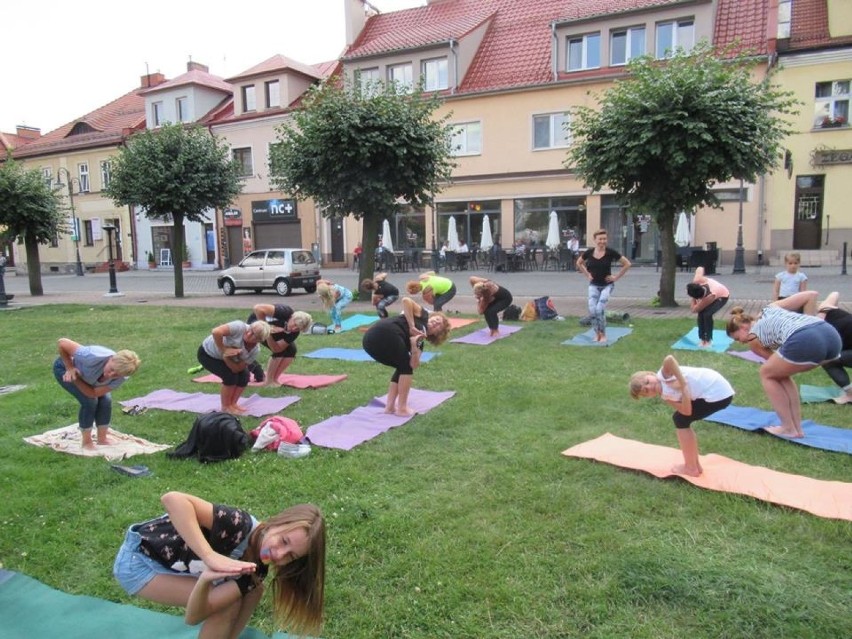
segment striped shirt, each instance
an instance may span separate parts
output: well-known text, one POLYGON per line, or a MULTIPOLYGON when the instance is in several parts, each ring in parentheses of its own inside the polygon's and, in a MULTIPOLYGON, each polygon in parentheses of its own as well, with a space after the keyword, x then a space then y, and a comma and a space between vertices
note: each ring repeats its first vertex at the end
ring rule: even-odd
POLYGON ((792 312, 776 306, 767 306, 762 312, 760 317, 752 326, 749 332, 755 335, 763 346, 771 350, 777 350, 794 333, 800 329, 823 321, 822 319, 812 316, 792 312))

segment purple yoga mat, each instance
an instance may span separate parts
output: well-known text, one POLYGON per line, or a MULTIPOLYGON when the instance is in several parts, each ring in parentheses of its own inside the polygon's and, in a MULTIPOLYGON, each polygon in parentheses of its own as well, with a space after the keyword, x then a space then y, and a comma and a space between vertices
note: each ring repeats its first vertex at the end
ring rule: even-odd
POLYGON ((450 340, 451 342, 456 343, 483 345, 487 345, 506 337, 520 330, 523 327, 517 326, 511 326, 501 325, 498 327, 499 335, 492 337, 488 328, 477 330, 465 336, 450 340))
POLYGON ((738 351, 731 350, 726 352, 729 353, 727 354, 749 361, 761 364, 767 361, 763 357, 751 351, 752 350, 738 351))
MULTIPOLYGON (((306 437, 312 444, 324 447, 348 450, 393 428, 400 426, 412 419, 413 416, 400 416, 384 413, 387 395, 374 399, 366 406, 357 408, 347 415, 332 417, 309 427, 306 432, 306 437)), ((453 391, 440 392, 412 389, 409 396, 409 407, 416 413, 425 413, 456 395, 453 391)))
MULTIPOLYGON (((122 406, 136 406, 174 411, 185 411, 197 413, 207 413, 221 410, 219 394, 191 393, 178 392, 168 389, 163 389, 152 392, 145 396, 120 402, 122 406)), ((301 398, 294 396, 267 398, 254 394, 249 397, 245 397, 239 400, 238 405, 246 411, 246 415, 258 417, 278 413, 301 398)))

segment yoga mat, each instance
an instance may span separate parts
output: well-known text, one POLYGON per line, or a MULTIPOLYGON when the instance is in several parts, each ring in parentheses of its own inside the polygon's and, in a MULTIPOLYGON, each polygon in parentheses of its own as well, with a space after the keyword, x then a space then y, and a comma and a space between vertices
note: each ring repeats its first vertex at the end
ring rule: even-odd
POLYGON ((757 354, 750 350, 741 351, 729 350, 727 354, 752 362, 760 364, 764 363, 766 360, 761 356, 757 354))
MULTIPOLYGON (((802 420, 802 427, 805 437, 800 439, 776 436, 781 439, 794 443, 816 448, 837 452, 852 454, 852 430, 817 424, 811 420, 802 420)), ((704 420, 736 427, 744 430, 755 431, 779 424, 780 420, 774 412, 761 410, 756 408, 731 405, 705 418, 704 420)))
MULTIPOLYGON (((403 425, 415 416, 399 416, 385 413, 387 394, 379 398, 374 398, 367 406, 357 408, 347 415, 335 416, 313 425, 306 430, 306 438, 313 444, 329 448, 348 450, 391 429, 403 425)), ((425 413, 456 395, 453 391, 440 392, 411 389, 408 403, 410 409, 419 414, 425 413)))
POLYGON ((606 332, 607 342, 595 342, 596 332, 592 329, 574 337, 572 339, 562 342, 563 345, 603 347, 609 346, 623 337, 632 333, 633 329, 629 328, 613 327, 607 327, 606 332))
POLYGON ((9 394, 26 388, 26 385, 8 385, 4 386, 0 386, 0 395, 9 394))
POLYGON ((490 329, 486 328, 475 331, 465 336, 449 340, 454 343, 481 345, 488 345, 496 341, 504 338, 522 329, 520 326, 510 326, 500 325, 498 328, 499 334, 496 336, 491 336, 490 329))
POLYGON ((125 434, 112 428, 109 431, 109 437, 116 443, 108 445, 97 445, 95 450, 83 449, 78 423, 47 431, 41 434, 23 438, 25 442, 36 446, 50 448, 56 451, 86 457, 102 457, 110 461, 119 461, 140 454, 152 454, 170 448, 169 445, 157 444, 135 436, 125 434))
MULTIPOLYGON (((304 355, 305 357, 319 359, 335 359, 349 361, 366 361, 373 362, 374 360, 363 349, 341 348, 334 348, 330 347, 320 349, 304 355)), ((427 362, 440 353, 434 352, 425 352, 421 354, 421 363, 427 362)))
MULTIPOLYGON (((329 386, 344 380, 348 377, 346 374, 336 375, 308 375, 288 374, 284 373, 278 376, 278 383, 283 386, 301 389, 314 389, 329 386)), ((216 374, 209 374, 192 379, 194 382, 203 383, 221 383, 221 379, 216 374)), ((251 381, 248 386, 264 386, 265 382, 259 382, 251 381)))
POLYGON ((660 478, 677 476, 696 486, 716 491, 739 494, 805 511, 824 518, 852 520, 852 483, 820 480, 776 471, 763 467, 750 465, 715 454, 699 456, 703 472, 699 477, 674 474, 671 470, 672 465, 684 463, 681 450, 618 437, 608 433, 593 440, 579 444, 562 452, 564 456, 590 459, 630 469, 643 471, 660 478))
POLYGON ((344 319, 341 324, 341 328, 340 332, 351 330, 363 326, 367 326, 376 322, 380 318, 376 315, 357 314, 344 319))
POLYGON ((456 329, 464 327, 477 322, 477 319, 471 319, 452 317, 447 317, 451 329, 456 329))
MULTIPOLYGON (((0 569, 0 617, 3 621, 0 636, 18 639, 57 637, 64 639, 138 639, 142 637, 167 637, 171 639, 198 639, 199 626, 186 625, 182 616, 172 615, 83 595, 72 595, 52 588, 25 575, 0 569)), ((250 627, 241 632, 240 639, 269 639, 266 634, 250 627)), ((292 635, 276 632, 273 639, 296 639, 292 635)))
POLYGON ((720 353, 726 351, 729 346, 735 341, 732 338, 728 337, 725 331, 719 330, 714 330, 712 334, 712 345, 709 347, 699 347, 700 340, 697 327, 694 327, 692 330, 672 345, 672 349, 683 350, 691 350, 713 352, 720 353))
POLYGON ((844 394, 844 390, 836 386, 829 387, 825 387, 806 385, 801 385, 799 388, 801 403, 815 403, 828 402, 832 401, 836 398, 844 394))
MULTIPOLYGON (((179 392, 168 389, 161 389, 150 393, 146 396, 119 402, 124 406, 132 406, 137 405, 149 408, 156 408, 173 411, 185 411, 197 413, 205 413, 222 410, 219 394, 189 393, 179 392)), ((273 398, 267 398, 254 394, 249 397, 240 399, 237 405, 246 410, 245 415, 258 417, 281 412, 288 406, 298 401, 300 397, 292 396, 273 398)))

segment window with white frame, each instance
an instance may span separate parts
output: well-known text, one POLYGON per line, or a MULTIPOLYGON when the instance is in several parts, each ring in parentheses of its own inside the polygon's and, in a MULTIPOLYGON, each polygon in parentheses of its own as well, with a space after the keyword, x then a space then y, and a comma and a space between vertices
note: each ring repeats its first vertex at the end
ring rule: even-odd
POLYGON ((256 99, 255 86, 253 85, 242 86, 241 89, 243 112, 256 111, 256 99))
POLYGON ((240 166, 240 177, 249 177, 254 174, 253 167, 251 149, 250 147, 246 147, 242 148, 234 148, 232 152, 233 158, 240 166))
POLYGON ((355 74, 356 80, 356 84, 365 96, 369 96, 376 95, 381 92, 381 85, 382 79, 379 67, 373 67, 369 68, 356 70, 355 74))
POLYGON ((777 37, 782 39, 790 37, 791 29, 792 0, 778 0, 778 18, 777 37))
POLYGON ((844 80, 820 82, 816 83, 815 92, 815 113, 813 127, 818 128, 828 128, 849 125, 850 87, 852 80, 844 80))
POLYGON ((687 52, 691 50, 695 44, 695 36, 694 21, 691 19, 684 19, 680 20, 664 22, 656 24, 656 59, 662 59, 671 57, 678 48, 682 49, 687 52))
POLYGON ((52 171, 50 167, 42 167, 42 178, 44 183, 48 188, 52 188, 53 184, 52 177, 52 171))
POLYGON ((570 121, 568 114, 563 112, 557 113, 540 114, 533 117, 533 147, 535 150, 565 147, 569 146, 570 142, 570 135, 568 129, 568 125, 570 121))
POLYGON ((400 88, 407 89, 411 89, 413 86, 413 68, 411 63, 404 63, 406 64, 388 65, 388 81, 397 84, 400 88))
POLYGON ((104 160, 100 162, 101 179, 102 189, 106 189, 109 185, 111 176, 111 164, 109 160, 104 160))
POLYGON ((616 30, 611 32, 610 37, 610 66, 624 65, 632 59, 639 57, 645 54, 646 42, 646 30, 644 26, 638 26, 625 29, 616 30))
POLYGON ((81 193, 87 193, 90 191, 89 172, 88 163, 78 163, 78 169, 79 189, 81 193))
POLYGON ((481 154, 482 146, 482 127, 480 121, 472 122, 460 123, 453 125, 453 131, 451 143, 451 151, 454 156, 476 155, 481 154))
POLYGON ((177 118, 179 122, 188 122, 190 118, 189 119, 188 99, 185 97, 180 97, 176 99, 176 110, 177 118))
POLYGON ((448 88, 448 61, 446 57, 433 59, 422 61, 422 73, 424 90, 431 91, 442 90, 448 88))
POLYGON ((160 127, 163 123, 163 102, 153 102, 152 105, 152 119, 154 127, 160 127))
POLYGON ((266 108, 277 108, 281 106, 280 99, 280 83, 277 79, 273 81, 269 81, 265 83, 265 101, 266 108))
POLYGON ((575 71, 587 69, 600 68, 600 32, 587 34, 580 36, 572 36, 568 38, 567 49, 567 60, 566 67, 568 71, 575 71))

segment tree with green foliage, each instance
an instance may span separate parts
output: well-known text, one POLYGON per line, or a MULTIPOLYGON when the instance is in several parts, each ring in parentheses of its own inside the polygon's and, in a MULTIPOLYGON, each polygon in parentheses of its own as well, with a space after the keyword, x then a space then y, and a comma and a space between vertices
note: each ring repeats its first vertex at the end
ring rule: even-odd
POLYGON ((678 51, 664 62, 647 57, 631 60, 627 77, 603 93, 598 109, 576 107, 571 128, 575 141, 565 162, 594 192, 608 186, 632 212, 653 215, 659 228, 662 246, 662 266, 659 295, 661 306, 676 306, 674 295, 676 260, 674 227, 677 214, 703 206, 721 208, 712 190, 714 184, 738 179, 752 183, 776 165, 780 156, 780 143, 792 130, 782 116, 795 113, 795 99, 772 84, 770 75, 760 81, 754 81, 755 58, 714 50, 703 43, 688 53, 678 51))
POLYGON ((176 297, 181 298, 184 294, 182 261, 186 258, 184 220, 195 222, 209 222, 207 211, 227 207, 242 190, 239 164, 232 159, 229 146, 211 135, 205 128, 197 126, 187 127, 181 124, 168 124, 158 129, 145 131, 131 137, 112 162, 110 184, 104 191, 118 205, 139 205, 148 219, 162 220, 173 219, 172 246, 176 297))
POLYGON ((25 247, 30 294, 34 296, 43 296, 39 244, 47 244, 61 234, 70 233, 70 227, 64 213, 61 208, 58 195, 50 186, 46 184, 40 169, 27 170, 24 166, 8 157, 5 161, 0 162, 0 237, 8 241, 22 240, 25 247))
POLYGON ((430 204, 442 183, 449 181, 454 164, 451 159, 451 127, 446 124, 447 117, 439 119, 432 116, 441 102, 434 96, 428 96, 419 88, 412 90, 392 84, 357 88, 332 82, 313 87, 306 95, 303 107, 294 113, 292 120, 277 129, 279 144, 273 145, 270 155, 272 180, 277 188, 300 199, 313 198, 325 218, 351 215, 363 221, 362 243, 364 259, 360 260, 360 280, 371 278, 374 271, 374 256, 382 220, 397 211, 399 201, 416 207, 430 204))

